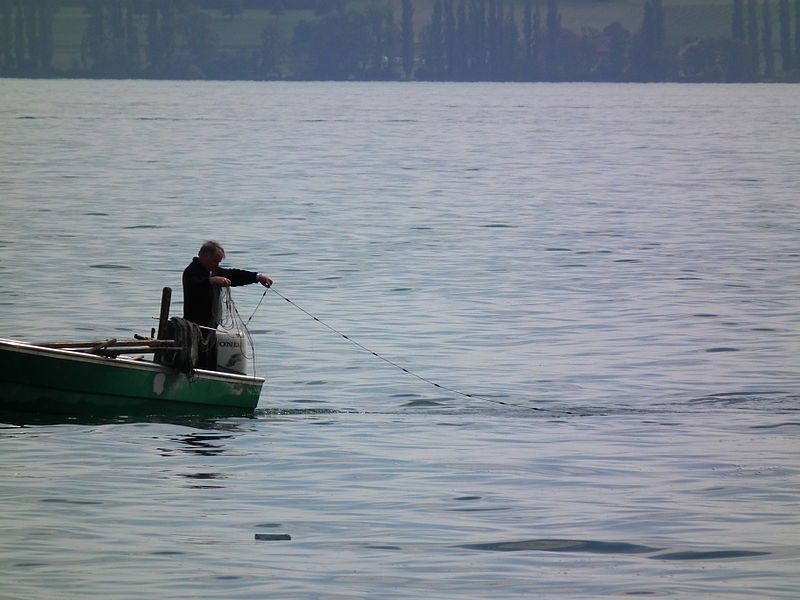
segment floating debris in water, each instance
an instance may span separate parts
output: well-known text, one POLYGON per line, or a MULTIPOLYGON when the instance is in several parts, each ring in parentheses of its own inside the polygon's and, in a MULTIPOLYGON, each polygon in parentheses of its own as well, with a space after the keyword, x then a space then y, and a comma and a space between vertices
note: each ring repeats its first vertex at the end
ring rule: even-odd
POLYGON ((89 266, 91 268, 104 269, 131 269, 131 266, 112 264, 94 264, 89 266))
POLYGON ((291 540, 291 536, 289 534, 281 533, 277 534, 257 533, 255 536, 255 540, 260 541, 286 541, 291 540))

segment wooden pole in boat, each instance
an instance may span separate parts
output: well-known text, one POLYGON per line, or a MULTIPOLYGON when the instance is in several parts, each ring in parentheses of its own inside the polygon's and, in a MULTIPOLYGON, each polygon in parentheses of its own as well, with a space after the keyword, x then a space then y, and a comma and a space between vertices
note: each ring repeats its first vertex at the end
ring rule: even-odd
MULTIPOLYGON (((162 294, 157 339, 164 339, 167 334, 167 328, 169 317, 169 313, 172 291, 170 287, 163 287, 162 294)), ((165 355, 163 351, 158 351, 154 353, 153 360, 157 363, 161 363, 165 355)))
POLYGON ((171 295, 172 291, 170 287, 163 287, 162 294, 157 339, 164 339, 166 335, 167 323, 169 319, 169 314, 171 299, 171 295))

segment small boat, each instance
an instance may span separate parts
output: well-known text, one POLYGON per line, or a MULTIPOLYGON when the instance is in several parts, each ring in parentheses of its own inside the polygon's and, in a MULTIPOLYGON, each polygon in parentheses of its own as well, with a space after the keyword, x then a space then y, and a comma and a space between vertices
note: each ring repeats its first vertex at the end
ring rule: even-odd
POLYGON ((225 415, 252 413, 257 406, 264 379, 246 373, 245 336, 240 332, 208 331, 201 335, 198 326, 182 319, 168 317, 171 290, 164 287, 158 336, 131 340, 111 339, 87 342, 28 343, 0 338, 0 410, 66 415, 71 414, 208 414, 211 409, 225 415), (143 357, 148 354, 154 355, 150 361, 143 357))

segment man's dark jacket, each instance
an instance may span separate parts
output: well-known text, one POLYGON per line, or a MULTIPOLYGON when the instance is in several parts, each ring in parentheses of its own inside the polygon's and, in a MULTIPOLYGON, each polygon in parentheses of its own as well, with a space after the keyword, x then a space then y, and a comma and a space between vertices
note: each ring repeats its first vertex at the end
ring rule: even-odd
POLYGON ((182 277, 184 301, 184 318, 202 326, 215 328, 218 323, 214 322, 214 307, 219 303, 219 286, 210 285, 210 278, 214 276, 221 276, 229 279, 232 286, 238 286, 257 283, 257 273, 238 269, 218 268, 211 272, 207 271, 200 263, 196 256, 184 271, 182 277))

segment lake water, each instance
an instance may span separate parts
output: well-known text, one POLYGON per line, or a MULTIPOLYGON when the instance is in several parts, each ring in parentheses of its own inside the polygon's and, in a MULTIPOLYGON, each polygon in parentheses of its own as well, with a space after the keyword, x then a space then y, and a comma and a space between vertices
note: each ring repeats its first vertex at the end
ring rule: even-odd
POLYGON ((254 336, 257 372, 268 378, 255 419, 70 419, 0 416, 0 514, 0 598, 430 599, 655 597, 660 598, 796 598, 800 592, 800 200, 800 95, 796 86, 530 84, 256 83, 1 80, 0 85, 0 337, 33 341, 129 337, 153 328, 162 286, 176 289, 173 314, 180 314, 180 273, 206 238, 226 245, 229 265, 266 272, 295 307, 274 294, 256 286, 235 289, 236 301, 254 336), (410 375, 341 338, 296 307, 409 371, 410 375))

